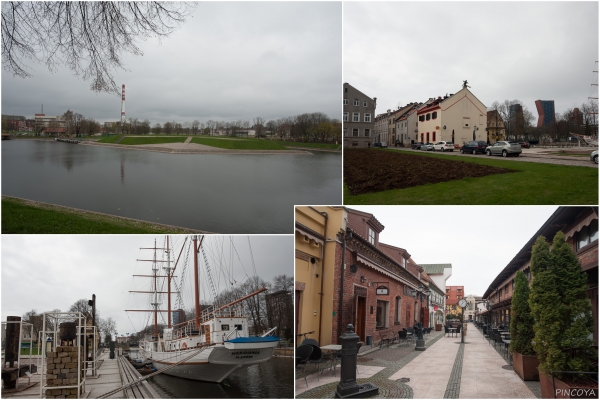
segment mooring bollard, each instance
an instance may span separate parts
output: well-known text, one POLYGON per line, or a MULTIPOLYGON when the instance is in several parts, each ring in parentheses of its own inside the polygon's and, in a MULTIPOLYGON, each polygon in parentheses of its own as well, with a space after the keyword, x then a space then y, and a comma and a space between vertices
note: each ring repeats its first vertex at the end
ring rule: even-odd
POLYGON ((342 345, 341 356, 340 377, 340 381, 336 389, 336 398, 361 397, 368 397, 378 392, 378 387, 370 383, 358 385, 356 381, 356 371, 357 355, 358 351, 357 344, 360 338, 354 331, 353 324, 348 324, 345 333, 340 336, 340 340, 342 345))

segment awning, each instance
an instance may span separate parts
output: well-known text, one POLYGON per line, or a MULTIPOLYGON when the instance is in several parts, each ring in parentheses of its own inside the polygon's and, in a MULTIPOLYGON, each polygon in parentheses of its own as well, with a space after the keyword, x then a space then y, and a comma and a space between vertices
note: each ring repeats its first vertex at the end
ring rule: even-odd
POLYGON ((409 286, 414 289, 418 288, 416 285, 384 268, 372 261, 364 257, 357 253, 357 261, 362 263, 370 267, 383 274, 392 278, 409 286))
POLYGON ((298 223, 296 223, 295 230, 297 232, 305 236, 319 244, 324 245, 324 239, 322 236, 298 223))

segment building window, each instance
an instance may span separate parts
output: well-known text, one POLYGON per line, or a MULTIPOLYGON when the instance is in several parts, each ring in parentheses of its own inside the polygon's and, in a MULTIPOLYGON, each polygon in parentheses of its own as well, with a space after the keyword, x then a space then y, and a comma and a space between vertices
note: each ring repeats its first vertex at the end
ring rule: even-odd
POLYGON ((359 135, 359 129, 357 128, 353 128, 352 131, 352 136, 354 137, 358 137, 359 135))
POLYGON ((355 106, 359 106, 359 101, 358 99, 354 99, 354 101, 353 105, 355 106))
POLYGON ((432 119, 436 119, 437 117, 437 112, 433 112, 432 115, 432 119))
POLYGON ((348 100, 344 98, 343 101, 343 105, 348 105, 348 100))
POLYGON ((369 242, 373 245, 375 245, 375 231, 370 228, 368 228, 368 238, 369 242))
POLYGON ((343 121, 346 122, 348 121, 348 112, 344 112, 343 115, 343 121))
POLYGON ((507 294, 508 292, 508 285, 505 285, 505 288, 504 293, 507 294))
POLYGON ((367 107, 367 103, 365 100, 363 103, 363 107, 367 107))
POLYGON ((435 142, 436 140, 436 134, 435 130, 432 134, 433 138, 432 136, 432 141, 435 142))
POLYGON ((598 240, 598 219, 591 221, 590 225, 586 226, 579 231, 576 235, 577 247, 578 250, 593 242, 598 240))
POLYGON ((368 129, 365 129, 364 133, 365 135, 365 137, 370 137, 370 129, 366 128, 368 129))
POLYGON ((389 306, 389 302, 378 300, 377 301, 376 324, 376 328, 384 328, 388 326, 388 318, 389 306))
POLYGON ((401 315, 401 302, 402 300, 400 296, 396 297, 395 307, 394 322, 396 323, 400 323, 401 315))
POLYGON ((346 137, 347 137, 348 130, 346 129, 348 128, 343 128, 343 136, 346 137))
POLYGON ((427 113, 429 114, 426 114, 426 119, 428 122, 431 118, 431 114, 427 113))
POLYGON ((364 116, 364 122, 371 122, 371 114, 369 113, 365 113, 364 116))
POLYGON ((470 118, 468 117, 463 117, 463 128, 469 128, 470 126, 470 118))
POLYGON ((421 121, 421 122, 425 121, 425 117, 426 116, 423 115, 419 116, 419 121, 421 121))
POLYGON ((348 89, 346 86, 344 89, 345 94, 346 93, 348 89))
POLYGON ((359 122, 359 120, 360 114, 358 113, 353 113, 352 120, 352 122, 359 122))

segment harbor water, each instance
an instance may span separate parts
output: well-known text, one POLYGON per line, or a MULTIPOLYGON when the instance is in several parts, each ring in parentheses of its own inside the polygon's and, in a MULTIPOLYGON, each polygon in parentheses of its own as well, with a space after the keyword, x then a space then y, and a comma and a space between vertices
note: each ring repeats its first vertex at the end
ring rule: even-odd
POLYGON ((274 357, 268 362, 257 364, 233 373, 221 383, 209 383, 179 378, 162 374, 149 378, 149 382, 158 393, 164 398, 283 398, 290 399, 294 398, 294 366, 292 357, 274 357))
POLYGON ((342 158, 340 153, 314 152, 307 154, 173 154, 37 140, 11 140, 2 142, 2 194, 54 204, 159 223, 220 233, 267 233, 276 234, 293 232, 293 204, 342 204, 342 158))

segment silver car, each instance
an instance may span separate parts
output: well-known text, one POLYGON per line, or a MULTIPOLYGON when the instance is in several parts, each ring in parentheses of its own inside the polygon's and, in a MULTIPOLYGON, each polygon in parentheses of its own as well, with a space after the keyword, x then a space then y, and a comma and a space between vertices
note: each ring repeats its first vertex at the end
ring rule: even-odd
POLYGON ((590 160, 598 164, 599 160, 598 159, 598 150, 594 150, 590 155, 590 160))
POLYGON ((501 155, 504 157, 513 156, 517 156, 522 153, 522 149, 520 144, 516 143, 511 143, 507 141, 500 141, 491 145, 486 148, 486 153, 488 156, 495 155, 501 155))

